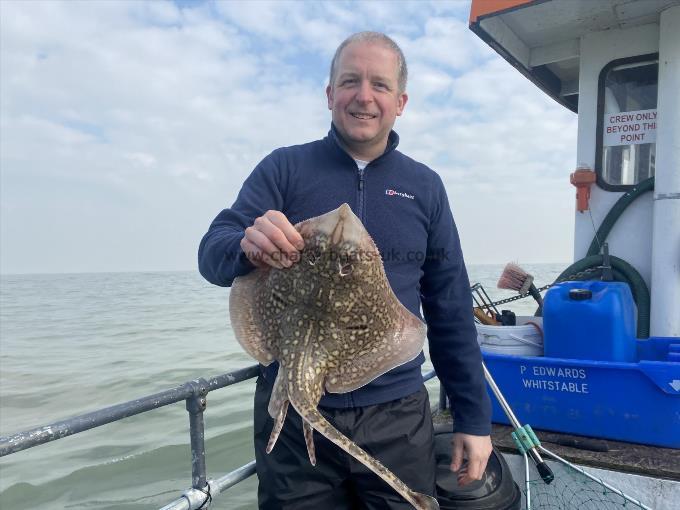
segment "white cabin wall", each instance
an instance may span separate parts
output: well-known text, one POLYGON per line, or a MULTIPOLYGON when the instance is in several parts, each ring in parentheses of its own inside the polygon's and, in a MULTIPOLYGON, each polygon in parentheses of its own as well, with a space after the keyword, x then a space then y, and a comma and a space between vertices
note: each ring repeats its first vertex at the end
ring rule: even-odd
MULTIPOLYGON (((657 52, 659 47, 659 27, 657 23, 625 29, 615 29, 587 34, 580 40, 579 103, 577 158, 573 165, 584 163, 595 169, 598 79, 602 68, 612 60, 657 52)), ((653 194, 647 193, 632 204, 620 218, 607 238, 611 254, 620 257, 635 267, 649 286, 651 281, 651 250, 652 244, 653 194)), ((575 210, 574 261, 584 257, 594 236, 594 231, 589 212, 580 213, 575 210)), ((597 229, 611 208, 623 193, 606 191, 594 184, 591 189, 590 211, 597 229)))
POLYGON ((680 105, 680 34, 678 30, 680 23, 680 5, 662 11, 660 18, 660 45, 659 56, 658 135, 656 145, 656 172, 654 196, 654 222, 653 231, 654 243, 652 253, 651 334, 655 336, 680 336, 680 170, 680 105))

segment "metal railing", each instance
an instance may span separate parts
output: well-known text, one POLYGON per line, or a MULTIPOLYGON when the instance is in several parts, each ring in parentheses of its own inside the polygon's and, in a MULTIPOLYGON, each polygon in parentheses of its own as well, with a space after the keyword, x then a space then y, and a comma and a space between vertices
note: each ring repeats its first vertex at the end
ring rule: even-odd
MULTIPOLYGON (((165 506, 160 510, 197 510, 203 508, 217 495, 256 473, 254 460, 216 480, 208 480, 206 473, 203 411, 205 411, 207 403, 206 397, 208 393, 255 377, 260 373, 258 364, 235 371, 216 376, 207 380, 202 378, 192 380, 174 388, 126 402, 8 436, 0 437, 0 457, 12 454, 46 443, 95 428, 139 414, 151 411, 184 400, 189 413, 192 473, 192 487, 184 492, 180 498, 165 506)), ((446 409, 446 396, 440 384, 439 409, 446 409)), ((428 381, 437 375, 431 370, 423 375, 423 382, 428 381)))

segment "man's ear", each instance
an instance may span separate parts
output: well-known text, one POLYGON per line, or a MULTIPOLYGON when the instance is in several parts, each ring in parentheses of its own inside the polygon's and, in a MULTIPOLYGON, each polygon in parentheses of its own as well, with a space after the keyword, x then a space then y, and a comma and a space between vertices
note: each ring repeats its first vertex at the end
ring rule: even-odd
POLYGON ((397 116, 401 115, 408 101, 408 94, 404 92, 399 95, 397 109, 397 116))
POLYGON ((333 103, 333 92, 332 88, 329 84, 326 88, 326 92, 328 104, 328 109, 332 111, 333 103))

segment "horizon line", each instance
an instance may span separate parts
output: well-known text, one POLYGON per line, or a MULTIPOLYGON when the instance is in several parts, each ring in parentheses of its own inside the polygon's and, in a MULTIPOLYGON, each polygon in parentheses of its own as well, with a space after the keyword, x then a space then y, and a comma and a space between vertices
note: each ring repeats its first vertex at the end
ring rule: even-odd
MULTIPOLYGON (((56 275, 77 275, 100 274, 115 274, 144 273, 167 273, 194 272, 200 275, 198 268, 194 269, 164 269, 118 270, 84 271, 66 271, 44 272, 0 272, 0 277, 11 276, 33 276, 56 275)), ((574 261, 561 261, 533 262, 521 262, 522 265, 547 265, 560 264, 571 265, 574 261)), ((508 261, 504 262, 466 263, 466 267, 497 266, 506 265, 508 261)))

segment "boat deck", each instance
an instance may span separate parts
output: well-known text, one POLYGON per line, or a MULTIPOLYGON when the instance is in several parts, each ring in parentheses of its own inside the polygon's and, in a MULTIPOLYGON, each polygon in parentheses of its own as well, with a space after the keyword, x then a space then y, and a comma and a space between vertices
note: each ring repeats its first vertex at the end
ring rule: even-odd
MULTIPOLYGON (((534 429, 536 434, 545 448, 571 462, 580 465, 656 478, 680 481, 680 450, 660 447, 566 434, 534 429)), ((494 446, 503 453, 519 453, 510 434, 515 430, 509 426, 493 424, 492 439, 494 446)), ((441 413, 435 412, 434 421, 437 426, 452 425, 452 418, 448 412, 441 413)))

